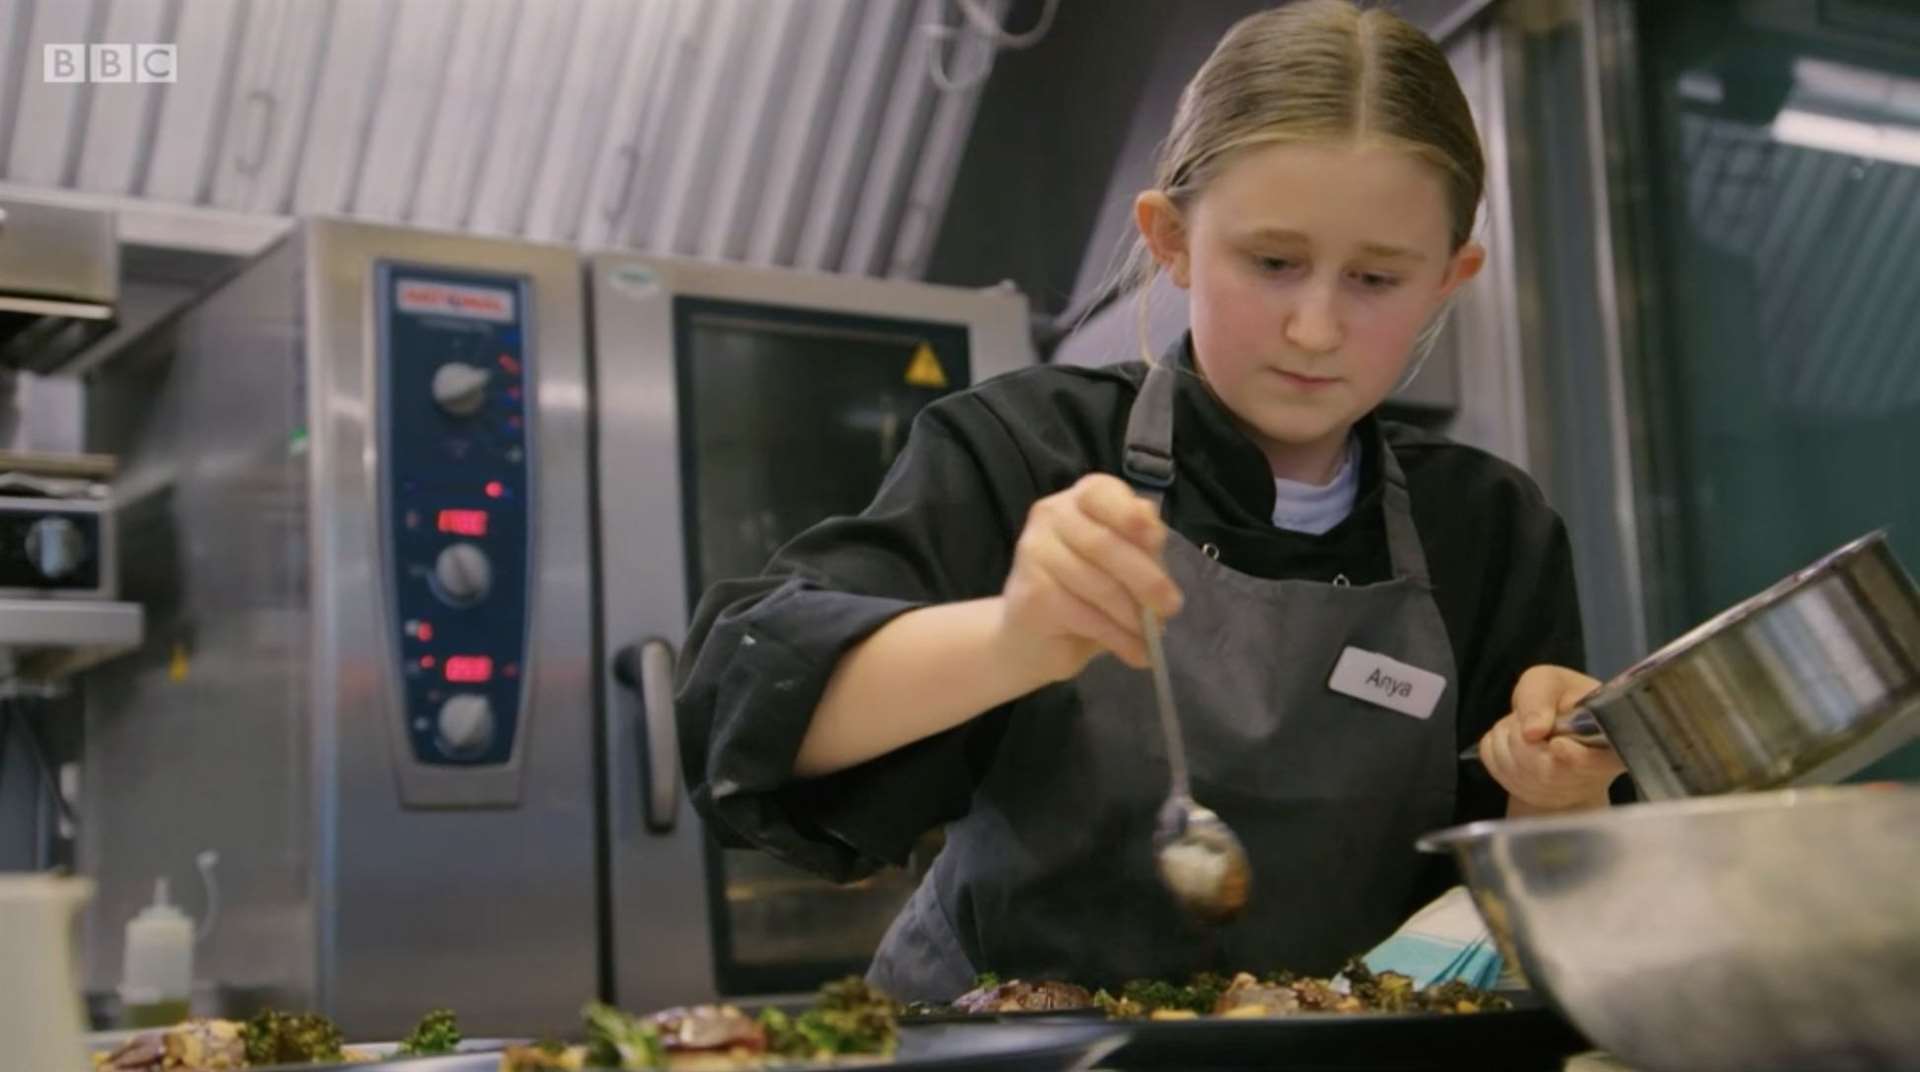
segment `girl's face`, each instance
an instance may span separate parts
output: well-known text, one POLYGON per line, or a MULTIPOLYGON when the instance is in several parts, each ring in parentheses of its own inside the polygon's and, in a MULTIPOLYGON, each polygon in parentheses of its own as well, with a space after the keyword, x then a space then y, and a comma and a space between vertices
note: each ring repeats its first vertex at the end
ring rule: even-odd
POLYGON ((1157 190, 1142 194, 1136 206, 1139 224, 1156 258, 1188 293, 1195 360, 1211 388, 1281 470, 1284 457, 1303 453, 1332 463, 1352 424, 1385 400, 1404 373, 1419 335, 1454 289, 1477 273, 1485 254, 1476 244, 1450 250, 1450 216, 1443 179, 1431 165, 1403 151, 1368 144, 1280 143, 1246 149, 1225 165, 1184 213, 1157 190))

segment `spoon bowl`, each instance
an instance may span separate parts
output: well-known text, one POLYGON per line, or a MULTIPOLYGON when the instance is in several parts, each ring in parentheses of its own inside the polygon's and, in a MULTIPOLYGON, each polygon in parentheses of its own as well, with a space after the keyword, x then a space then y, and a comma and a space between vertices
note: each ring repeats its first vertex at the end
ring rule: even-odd
POLYGON ((1251 869, 1244 847, 1229 827, 1216 814, 1185 796, 1171 796, 1161 809, 1155 838, 1156 864, 1162 880, 1187 912, 1208 923, 1221 924, 1236 918, 1246 907, 1251 887, 1251 869))
POLYGON ((1251 869, 1243 844, 1222 819, 1192 799, 1182 736, 1172 698, 1158 617, 1150 608, 1142 610, 1142 621, 1171 775, 1171 793, 1158 814, 1154 839, 1156 866, 1163 882, 1186 911, 1207 923, 1220 924, 1236 918, 1245 907, 1251 893, 1251 869))

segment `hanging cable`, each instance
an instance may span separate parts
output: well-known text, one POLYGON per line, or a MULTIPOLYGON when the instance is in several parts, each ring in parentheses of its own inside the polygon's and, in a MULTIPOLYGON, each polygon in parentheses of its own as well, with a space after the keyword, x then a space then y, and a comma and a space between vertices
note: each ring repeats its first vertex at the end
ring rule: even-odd
POLYGON ((60 788, 58 772, 50 760, 46 744, 35 721, 35 710, 17 697, 11 702, 15 709, 16 719, 20 726, 29 752, 36 766, 44 787, 60 819, 71 828, 75 826, 75 816, 60 788))
MULTIPOLYGON (((991 71, 996 51, 1003 50, 1023 50, 1038 44, 1049 32, 1057 14, 1060 0, 1042 0, 1042 11, 1032 28, 1018 33, 1009 33, 982 0, 955 0, 963 16, 962 26, 948 26, 941 22, 923 24, 919 29, 928 39, 930 77, 942 91, 952 93, 968 91, 982 84, 991 71), (977 68, 960 78, 951 77, 946 68, 947 42, 962 42, 968 35, 977 38, 989 46, 977 68)), ((957 53, 961 46, 956 44, 952 50, 957 53)))
POLYGON ((11 735, 13 718, 11 701, 0 698, 0 781, 4 781, 6 767, 8 746, 11 735))
POLYGON ((1024 50, 1040 42, 1048 33, 1057 13, 1059 0, 1043 0, 1043 9, 1034 26, 1019 34, 1009 33, 981 0, 955 0, 970 25, 983 37, 999 49, 1024 50))

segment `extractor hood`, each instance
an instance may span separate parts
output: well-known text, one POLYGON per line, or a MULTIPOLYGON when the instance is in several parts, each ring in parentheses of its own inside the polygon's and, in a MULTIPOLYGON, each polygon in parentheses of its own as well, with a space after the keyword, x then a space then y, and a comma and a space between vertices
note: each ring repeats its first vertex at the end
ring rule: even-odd
POLYGON ((119 294, 119 247, 115 218, 111 212, 44 203, 12 196, 0 200, 0 366, 36 372, 50 372, 113 328, 119 294))

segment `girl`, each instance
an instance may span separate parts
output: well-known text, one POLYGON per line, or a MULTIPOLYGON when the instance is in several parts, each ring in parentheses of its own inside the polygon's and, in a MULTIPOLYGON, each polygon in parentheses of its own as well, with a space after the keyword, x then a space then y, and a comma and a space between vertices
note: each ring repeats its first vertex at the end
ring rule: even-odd
POLYGON ((1226 35, 1184 92, 1153 186, 1135 202, 1144 285, 1160 270, 1188 294, 1191 333, 1158 359, 1097 369, 1043 367, 998 378, 928 406, 872 505, 861 516, 824 521, 780 551, 763 578, 719 584, 704 598, 689 636, 679 710, 688 781, 715 831, 841 881, 901 862, 920 833, 947 823, 947 845, 879 948, 869 978, 901 1000, 951 1000, 981 972, 1102 984, 1210 968, 1328 972, 1379 940, 1449 880, 1447 865, 1415 853, 1417 836, 1461 821, 1604 805, 1618 757, 1546 735, 1554 716, 1596 683, 1571 669, 1583 650, 1566 532, 1528 477, 1493 457, 1373 416, 1484 251, 1471 241, 1484 164, 1468 107, 1440 49, 1407 22, 1342 0, 1312 0, 1246 18, 1226 35), (1139 620, 1143 606, 1169 618, 1164 639, 1198 799, 1240 834, 1253 864, 1252 902, 1240 920, 1213 931, 1183 915, 1155 873, 1151 832, 1169 785, 1139 620), (1478 739, 1485 768, 1462 769, 1457 753, 1478 739))

